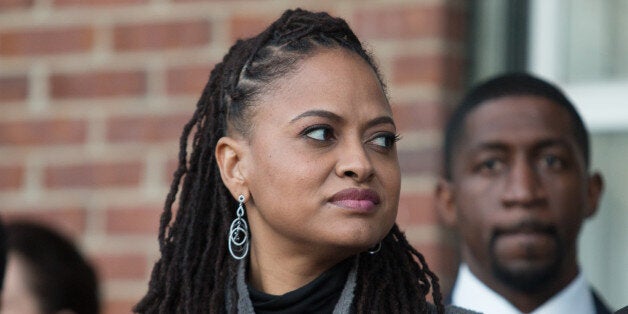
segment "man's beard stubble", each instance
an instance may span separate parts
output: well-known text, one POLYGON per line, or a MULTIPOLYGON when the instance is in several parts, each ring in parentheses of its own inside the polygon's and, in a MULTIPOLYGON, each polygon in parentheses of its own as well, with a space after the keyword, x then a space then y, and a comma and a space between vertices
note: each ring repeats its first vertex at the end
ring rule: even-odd
POLYGON ((553 281, 558 275, 565 252, 565 246, 555 227, 551 225, 532 220, 526 220, 508 228, 497 229, 492 233, 489 245, 489 249, 492 271, 495 277, 504 284, 524 293, 530 293, 536 291, 541 287, 553 281), (495 244, 498 238, 505 234, 519 232, 523 230, 532 231, 545 234, 555 241, 556 245, 553 259, 549 264, 542 267, 533 267, 526 269, 511 269, 506 265, 501 264, 496 254, 495 244))

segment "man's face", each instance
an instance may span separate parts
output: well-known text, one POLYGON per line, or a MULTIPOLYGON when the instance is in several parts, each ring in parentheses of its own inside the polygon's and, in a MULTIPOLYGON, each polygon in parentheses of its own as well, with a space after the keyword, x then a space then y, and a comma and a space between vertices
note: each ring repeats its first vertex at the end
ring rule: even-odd
POLYGON ((486 101, 469 113, 453 151, 452 178, 448 185, 451 193, 450 207, 461 236, 462 258, 480 279, 500 282, 521 291, 532 291, 569 271, 577 271, 576 254, 577 237, 583 220, 594 212, 601 187, 601 180, 597 175, 589 178, 582 151, 576 141, 570 117, 565 109, 545 98, 534 96, 507 96, 486 101))

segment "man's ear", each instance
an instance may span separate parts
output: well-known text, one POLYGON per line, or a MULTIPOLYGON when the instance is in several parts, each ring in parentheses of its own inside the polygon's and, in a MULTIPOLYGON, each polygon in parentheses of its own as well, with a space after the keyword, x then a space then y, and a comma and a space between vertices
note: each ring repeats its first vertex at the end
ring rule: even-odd
POLYGON ((436 206, 437 212, 441 221, 448 227, 455 227, 457 223, 457 211, 454 196, 454 190, 450 182, 442 178, 440 178, 437 183, 435 190, 436 206))
POLYGON ((229 190, 236 200, 241 193, 248 199, 248 188, 245 173, 245 162, 243 159, 244 149, 243 140, 230 137, 222 137, 217 141, 215 152, 215 157, 219 168, 222 181, 229 190))
POLYGON ((602 175, 599 173, 594 173, 589 176, 588 180, 587 195, 587 206, 585 214, 585 218, 588 218, 592 216, 596 213, 602 193, 604 184, 602 175))

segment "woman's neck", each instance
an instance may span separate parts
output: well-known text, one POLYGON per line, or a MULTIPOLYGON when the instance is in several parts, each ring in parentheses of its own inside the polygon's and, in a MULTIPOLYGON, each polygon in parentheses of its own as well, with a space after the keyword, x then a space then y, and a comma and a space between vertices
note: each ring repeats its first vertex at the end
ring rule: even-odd
POLYGON ((311 254, 307 255, 291 254, 279 254, 271 251, 266 247, 261 255, 259 250, 252 246, 250 254, 248 281, 251 286, 260 291, 273 295, 281 295, 299 288, 307 284, 332 267, 349 256, 340 255, 326 258, 317 257, 311 254))

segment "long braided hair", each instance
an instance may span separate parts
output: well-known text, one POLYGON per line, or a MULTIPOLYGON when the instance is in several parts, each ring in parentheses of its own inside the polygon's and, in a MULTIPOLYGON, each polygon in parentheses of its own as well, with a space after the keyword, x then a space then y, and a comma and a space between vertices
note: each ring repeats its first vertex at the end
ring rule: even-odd
MULTIPOLYGON (((323 49, 346 49, 358 54, 374 69, 380 82, 381 77, 372 59, 345 21, 322 12, 315 13, 298 9, 286 11, 282 16, 256 37, 237 41, 220 63, 213 69, 191 120, 185 125, 180 140, 179 160, 160 222, 159 239, 161 258, 154 266, 147 293, 133 310, 142 313, 176 313, 235 312, 236 308, 226 308, 228 303, 235 307, 237 294, 232 284, 235 280, 238 262, 229 256, 227 246, 229 225, 234 218, 237 205, 222 181, 214 154, 217 141, 226 134, 227 127, 247 136, 250 131, 250 120, 257 96, 276 79, 293 71, 299 62, 323 49), (178 194, 178 208, 173 222, 173 207, 178 194), (188 158, 188 145, 192 149, 188 158)), ((353 307, 357 312, 418 313, 428 311, 427 296, 431 288, 438 312, 443 314, 442 298, 437 277, 428 267, 423 256, 409 244, 402 232, 395 224, 383 241, 381 250, 375 255, 359 259, 358 273, 353 307)))

